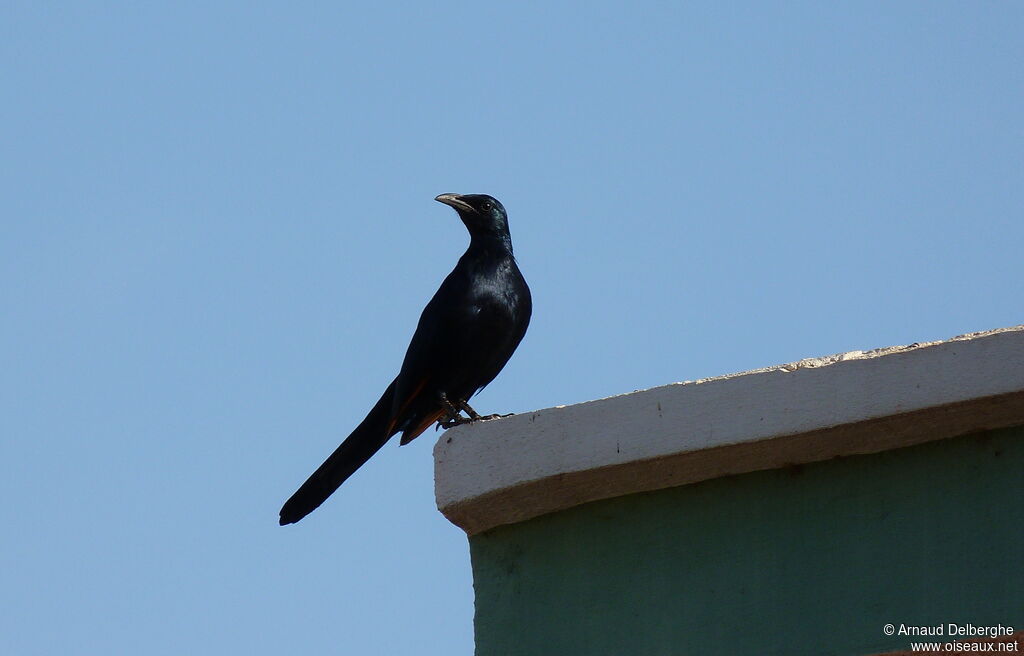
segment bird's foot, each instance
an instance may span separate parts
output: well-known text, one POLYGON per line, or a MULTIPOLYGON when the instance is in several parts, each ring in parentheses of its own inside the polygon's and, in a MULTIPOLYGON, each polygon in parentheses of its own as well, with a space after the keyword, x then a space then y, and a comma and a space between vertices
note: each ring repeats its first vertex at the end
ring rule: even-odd
POLYGON ((451 427, 472 421, 472 417, 468 418, 461 417, 459 408, 450 401, 445 393, 441 392, 439 395, 439 399, 444 407, 445 411, 441 418, 438 421, 435 427, 435 431, 442 428, 446 430, 451 427))
POLYGON ((478 419, 482 421, 486 421, 496 419, 509 417, 514 415, 514 413, 500 414, 496 413, 492 414, 483 416, 479 416, 478 419))
POLYGON ((479 415, 468 417, 464 417, 460 415, 450 416, 446 417, 438 422, 435 429, 448 429, 460 425, 469 424, 484 421, 488 421, 511 416, 515 413, 509 413, 507 414, 501 414, 479 415))
POLYGON ((453 417, 449 416, 438 422, 437 427, 445 430, 460 425, 474 423, 480 418, 464 417, 460 415, 457 415, 453 417))
POLYGON ((459 400, 455 403, 451 402, 444 393, 440 393, 440 399, 445 408, 446 414, 438 422, 435 429, 448 429, 460 425, 473 423, 479 421, 486 421, 510 416, 514 413, 504 414, 493 414, 482 416, 478 413, 464 400, 459 400), (460 410, 465 411, 469 416, 464 418, 460 413, 460 410))
POLYGON ((480 415, 464 401, 459 401, 459 407, 467 413, 472 420, 489 420, 511 416, 515 413, 501 414, 492 414, 484 416, 480 415))

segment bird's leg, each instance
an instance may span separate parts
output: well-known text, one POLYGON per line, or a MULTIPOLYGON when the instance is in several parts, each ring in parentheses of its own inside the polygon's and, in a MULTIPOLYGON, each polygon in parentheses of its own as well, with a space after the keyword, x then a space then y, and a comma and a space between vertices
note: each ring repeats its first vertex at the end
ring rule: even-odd
POLYGON ((458 404, 459 408, 467 413, 471 420, 478 420, 482 417, 465 401, 459 399, 458 404))
POLYGON ((458 403, 459 407, 469 415, 470 421, 487 420, 512 416, 513 413, 505 414, 494 414, 483 416, 479 415, 473 408, 469 406, 468 402, 460 400, 458 403))
POLYGON ((458 408, 451 403, 444 392, 440 392, 438 396, 445 410, 445 412, 436 424, 435 431, 438 428, 449 428, 457 424, 456 422, 461 419, 458 408))
POLYGON ((494 414, 482 416, 478 413, 464 400, 459 399, 454 404, 450 401, 445 393, 441 392, 439 395, 439 399, 444 407, 445 413, 437 424, 437 428, 447 429, 455 426, 505 417, 511 416, 512 413, 503 415, 499 414, 494 414), (470 416, 466 417, 461 416, 460 410, 465 412, 470 416))
POLYGON ((442 428, 446 431, 454 426, 461 426, 464 424, 471 424, 478 420, 488 418, 481 418, 474 409, 461 400, 456 404, 449 400, 443 391, 438 396, 444 408, 444 416, 437 423, 437 428, 442 428), (461 407, 468 408, 469 413, 469 417, 464 417, 458 412, 461 407))
POLYGON ((459 417, 459 409, 449 401, 445 392, 439 392, 439 398, 444 407, 446 412, 445 421, 453 420, 459 417))

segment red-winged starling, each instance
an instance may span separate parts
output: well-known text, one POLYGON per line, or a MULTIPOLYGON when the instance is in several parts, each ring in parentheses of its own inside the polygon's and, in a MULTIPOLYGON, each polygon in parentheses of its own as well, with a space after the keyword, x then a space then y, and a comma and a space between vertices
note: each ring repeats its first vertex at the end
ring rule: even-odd
POLYGON ((526 333, 532 310, 531 294, 514 258, 506 211, 500 202, 488 195, 441 194, 434 199, 455 209, 471 235, 469 247, 424 309, 399 373, 366 417, 284 505, 280 512, 280 525, 296 523, 319 506, 394 435, 402 432, 400 443, 405 445, 437 421, 443 427, 494 417, 481 417, 468 404, 469 399, 494 379, 507 362, 526 333), (468 418, 461 417, 460 411, 466 411, 468 418))

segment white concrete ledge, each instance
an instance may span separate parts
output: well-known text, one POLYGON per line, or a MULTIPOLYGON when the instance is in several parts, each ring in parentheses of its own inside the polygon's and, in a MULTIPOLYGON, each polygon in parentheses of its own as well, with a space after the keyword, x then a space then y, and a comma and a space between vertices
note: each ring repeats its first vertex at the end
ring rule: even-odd
POLYGON ((817 461, 837 456, 876 452, 993 428, 1024 424, 1024 325, 931 343, 847 353, 727 376, 670 385, 571 406, 564 406, 452 429, 443 434, 434 449, 437 506, 454 523, 471 534, 596 500, 690 483, 722 476, 817 461))

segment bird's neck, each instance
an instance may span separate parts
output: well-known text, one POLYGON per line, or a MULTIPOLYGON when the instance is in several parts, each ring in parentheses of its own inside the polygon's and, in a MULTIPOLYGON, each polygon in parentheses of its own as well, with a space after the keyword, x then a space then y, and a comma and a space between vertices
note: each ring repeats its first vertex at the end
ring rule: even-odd
POLYGON ((472 253, 490 257, 499 256, 512 256, 513 252, 511 238, 509 234, 505 233, 500 235, 492 234, 475 234, 471 235, 471 241, 466 254, 472 253))

